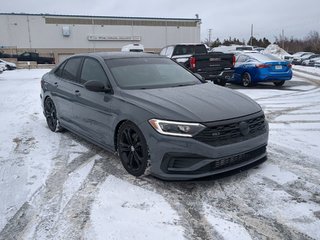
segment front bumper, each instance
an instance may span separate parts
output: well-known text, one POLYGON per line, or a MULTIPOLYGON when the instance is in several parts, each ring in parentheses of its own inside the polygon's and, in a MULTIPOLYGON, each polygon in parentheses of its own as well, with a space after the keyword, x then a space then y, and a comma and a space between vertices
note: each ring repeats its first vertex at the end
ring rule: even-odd
POLYGON ((268 140, 268 125, 266 124, 267 129, 266 132, 258 136, 240 142, 219 146, 214 146, 204 143, 192 138, 166 136, 158 133, 147 123, 144 123, 139 126, 145 136, 147 136, 151 162, 151 173, 156 177, 167 180, 187 180, 205 177, 233 170, 250 164, 267 157, 266 148, 268 140))
POLYGON ((196 72, 206 79, 207 80, 213 81, 216 80, 223 80, 227 82, 228 81, 233 78, 234 70, 232 69, 226 69, 226 70, 215 72, 196 72))

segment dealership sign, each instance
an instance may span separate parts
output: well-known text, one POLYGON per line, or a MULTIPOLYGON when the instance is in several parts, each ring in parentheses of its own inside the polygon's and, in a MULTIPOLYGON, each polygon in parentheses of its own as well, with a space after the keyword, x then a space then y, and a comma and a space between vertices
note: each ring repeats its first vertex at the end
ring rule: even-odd
POLYGON ((88 35, 88 40, 91 41, 140 41, 141 39, 141 37, 139 36, 115 36, 97 35, 88 35))

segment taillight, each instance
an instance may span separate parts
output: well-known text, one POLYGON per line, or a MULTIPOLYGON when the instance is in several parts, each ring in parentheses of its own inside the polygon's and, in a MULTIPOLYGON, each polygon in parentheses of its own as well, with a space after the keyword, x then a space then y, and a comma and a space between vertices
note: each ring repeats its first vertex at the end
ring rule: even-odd
POLYGON ((259 68, 269 68, 269 65, 267 64, 257 64, 256 67, 259 68))
POLYGON ((235 55, 233 55, 232 61, 233 67, 235 65, 236 59, 235 55))
POLYGON ((196 66, 196 61, 195 57, 190 57, 190 66, 191 70, 195 70, 196 66))
POLYGON ((292 64, 289 63, 287 66, 289 67, 287 68, 292 68, 292 64))

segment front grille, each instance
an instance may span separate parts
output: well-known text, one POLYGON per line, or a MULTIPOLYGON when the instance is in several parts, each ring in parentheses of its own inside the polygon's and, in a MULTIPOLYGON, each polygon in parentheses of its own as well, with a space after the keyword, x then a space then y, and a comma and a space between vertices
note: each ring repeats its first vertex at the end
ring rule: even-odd
POLYGON ((236 120, 230 123, 226 124, 219 124, 208 127, 202 131, 198 134, 194 136, 194 139, 203 142, 212 146, 220 146, 239 142, 244 141, 249 139, 260 135, 266 132, 266 124, 264 115, 259 115, 261 116, 251 118, 244 120, 236 120), (248 129, 244 129, 240 126, 244 125, 248 127, 248 129))
POLYGON ((266 152, 266 146, 259 148, 250 152, 245 153, 232 156, 221 159, 217 161, 212 162, 209 167, 210 169, 210 171, 217 170, 223 168, 229 167, 233 165, 239 164, 244 162, 255 158, 258 157, 266 152))
POLYGON ((217 159, 213 159, 207 164, 197 169, 192 170, 187 168, 192 168, 196 164, 208 159, 198 155, 190 156, 189 157, 176 155, 175 154, 171 155, 167 155, 162 163, 162 168, 165 172, 169 173, 190 174, 199 174, 216 171, 217 170, 230 167, 239 164, 243 163, 248 162, 255 159, 257 160, 262 159, 266 152, 266 145, 258 148, 251 151, 225 157, 217 159))

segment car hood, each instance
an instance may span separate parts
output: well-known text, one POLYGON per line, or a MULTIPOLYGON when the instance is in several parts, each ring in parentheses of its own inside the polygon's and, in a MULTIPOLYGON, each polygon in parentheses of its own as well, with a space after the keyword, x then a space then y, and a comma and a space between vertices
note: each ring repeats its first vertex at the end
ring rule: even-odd
POLYGON ((238 92, 209 83, 189 86, 184 86, 167 88, 132 90, 125 90, 121 93, 124 100, 142 108, 148 111, 156 118, 167 120, 183 121, 188 122, 209 122, 235 118, 252 114, 261 111, 261 107, 254 101, 248 97, 238 92))

